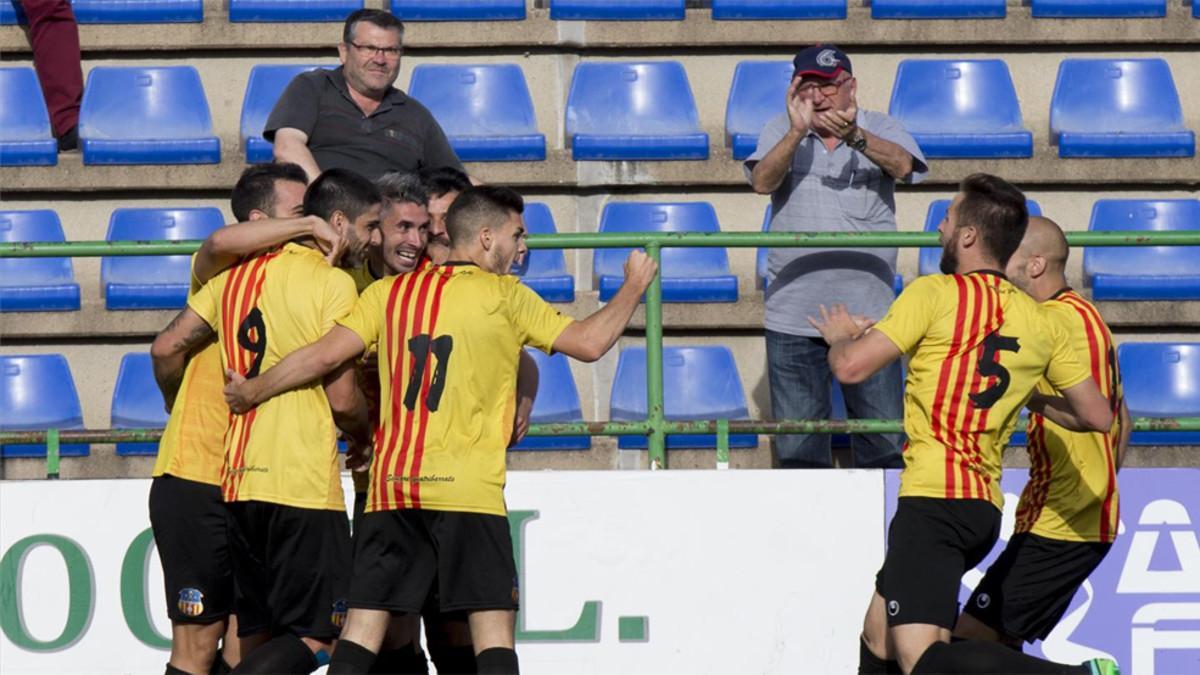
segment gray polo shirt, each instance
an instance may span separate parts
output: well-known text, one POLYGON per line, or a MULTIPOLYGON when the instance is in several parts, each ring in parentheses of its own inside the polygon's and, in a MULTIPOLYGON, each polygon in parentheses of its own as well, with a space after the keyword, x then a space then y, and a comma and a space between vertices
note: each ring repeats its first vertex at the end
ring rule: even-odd
POLYGON ((451 167, 464 170, 443 131, 427 108, 393 86, 373 114, 366 116, 350 96, 341 66, 336 69, 315 69, 296 76, 282 94, 272 111, 265 126, 264 137, 271 142, 279 128, 294 128, 308 134, 308 147, 322 171, 332 168, 343 168, 358 172, 372 180, 389 171, 411 172, 427 168, 451 167))
MULTIPOLYGON (((773 215, 769 231, 843 232, 896 231, 894 180, 865 155, 840 142, 830 153, 816 133, 811 131, 796 150, 789 172, 771 197, 773 215)), ((845 303, 851 313, 881 319, 894 298, 893 285, 897 249, 853 249, 771 248, 768 254, 767 286, 765 296, 765 327, 770 330, 793 335, 818 337, 820 333, 808 323, 807 316, 819 316, 819 304, 845 303)), ((862 129, 905 148, 914 158, 913 172, 905 180, 913 184, 924 179, 929 171, 918 145, 898 122, 881 113, 859 110, 856 121, 862 129)), ((784 137, 791 126, 786 112, 770 120, 763 129, 755 152, 743 164, 748 180, 755 165, 784 137)))

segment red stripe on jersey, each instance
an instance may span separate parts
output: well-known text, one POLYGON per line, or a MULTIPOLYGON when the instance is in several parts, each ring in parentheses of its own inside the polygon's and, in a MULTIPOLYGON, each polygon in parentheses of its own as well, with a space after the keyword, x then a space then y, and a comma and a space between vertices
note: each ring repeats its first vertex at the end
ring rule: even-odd
MULTIPOLYGON (((420 497, 420 490, 421 484, 419 480, 421 464, 425 447, 425 436, 430 412, 426 402, 434 366, 431 352, 429 361, 424 371, 420 392, 419 404, 420 408, 420 421, 418 433, 413 451, 414 455, 410 475, 413 479, 410 484, 410 496, 413 508, 421 508, 420 497)), ((436 274, 438 278, 437 285, 433 293, 433 297, 430 313, 429 333, 432 338, 436 338, 436 328, 440 307, 440 303, 443 291, 452 273, 449 269, 442 268, 436 274)))
MULTIPOLYGON (((955 462, 958 466, 961 495, 962 499, 971 497, 970 473, 967 467, 970 452, 965 423, 971 407, 970 401, 965 396, 968 380, 976 375, 976 369, 970 367, 973 363, 977 365, 977 349, 968 348, 962 350, 958 357, 958 370, 957 379, 950 402, 950 410, 947 421, 947 425, 951 433, 955 434, 954 453, 955 462), (958 419, 961 411, 963 420, 958 419)), ((964 276, 972 306, 972 315, 968 336, 967 345, 979 344, 978 338, 982 307, 979 288, 975 277, 964 276)))
MULTIPOLYGON (((408 411, 403 404, 403 395, 401 395, 399 408, 405 412, 404 423, 397 460, 397 468, 402 475, 413 440, 413 429, 416 419, 415 408, 424 404, 418 399, 413 411, 408 411)), ((434 275, 429 271, 423 271, 421 276, 411 333, 415 336, 421 334, 424 329, 424 312, 430 285, 434 275)), ((411 485, 400 482, 393 490, 394 497, 399 508, 410 508, 411 485)), ((409 365, 410 379, 415 367, 417 355, 409 353, 409 365)), ((401 350, 407 350, 407 338, 400 345, 401 350)), ((403 338, 409 337, 408 333, 404 333, 403 338)), ((398 400, 394 395, 393 400, 398 400)))
POLYGON ((949 278, 955 282, 958 292, 955 326, 953 339, 947 354, 942 363, 931 415, 931 430, 934 436, 945 448, 945 497, 950 498, 955 497, 954 454, 952 445, 948 441, 943 428, 943 419, 946 403, 945 399, 954 357, 961 345, 962 336, 967 306, 966 288, 962 276, 952 274, 949 278))
MULTIPOLYGON (((233 338, 235 342, 242 322, 252 309, 257 306, 265 276, 265 266, 276 254, 272 253, 257 257, 253 261, 249 271, 244 278, 240 292, 242 296, 242 304, 235 309, 234 315, 237 321, 233 329, 233 338)), ((248 445, 251 428, 256 417, 256 408, 243 415, 241 421, 242 429, 239 435, 236 453, 236 468, 241 469, 245 467, 245 453, 248 445)), ((251 352, 238 346, 233 347, 238 355, 239 367, 238 372, 243 375, 249 372, 250 366, 248 359, 252 359, 251 352)), ((232 475, 230 500, 236 499, 244 478, 244 472, 239 472, 232 475)))
POLYGON ((407 330, 407 322, 409 303, 415 287, 416 274, 408 274, 396 280, 390 293, 385 320, 386 349, 391 370, 389 374, 391 407, 389 436, 375 476, 373 487, 376 491, 376 500, 373 504, 381 504, 384 509, 394 506, 391 491, 387 490, 392 456, 396 447, 400 425, 403 421, 401 404, 403 393, 400 387, 400 376, 403 370, 402 361, 405 351, 404 336, 407 330), (395 302, 398 295, 402 295, 401 307, 399 315, 395 314, 395 302))
POLYGON ((236 266, 231 270, 222 294, 221 313, 221 332, 220 341, 224 352, 227 368, 240 371, 236 353, 237 343, 234 337, 236 333, 235 315, 236 309, 236 299, 238 295, 246 273, 249 267, 249 261, 236 266))
MULTIPOLYGON (((966 404, 974 417, 974 424, 966 426, 970 435, 972 458, 972 475, 975 492, 974 496, 983 499, 990 499, 990 494, 983 474, 980 438, 986 427, 989 409, 976 409, 972 401, 968 397, 966 404)), ((985 335, 999 329, 995 319, 995 291, 989 284, 987 279, 972 278, 979 285, 981 301, 986 308, 984 312, 985 322, 982 330, 985 335)), ((978 367, 978 361, 982 353, 982 344, 976 354, 976 366, 971 391, 977 392, 982 379, 978 367)))

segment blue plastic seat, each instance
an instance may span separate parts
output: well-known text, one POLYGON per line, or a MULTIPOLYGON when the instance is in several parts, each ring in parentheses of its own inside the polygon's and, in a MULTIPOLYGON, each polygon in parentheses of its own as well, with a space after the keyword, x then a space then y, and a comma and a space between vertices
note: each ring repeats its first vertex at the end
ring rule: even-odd
MULTIPOLYGON (((77 24, 131 24, 154 23, 198 23, 203 21, 203 0, 140 0, 133 2, 126 0, 72 0, 71 5, 77 24)), ((1 0, 0 5, 0 26, 27 22, 24 12, 11 0, 1 0)))
POLYGON ((1031 0, 1031 15, 1036 18, 1147 18, 1166 17, 1167 0, 1031 0))
POLYGON ((229 0, 229 22, 341 22, 351 13, 364 7, 364 0, 229 0))
POLYGON ((576 160, 675 160, 708 158, 708 134, 701 130, 698 113, 685 70, 678 61, 659 61, 655 62, 582 62, 576 65, 568 96, 566 114, 566 131, 576 160))
POLYGON ((96 66, 88 75, 80 111, 79 132, 84 165, 108 164, 217 164, 221 159, 220 141, 213 133, 208 103, 197 70, 190 66, 146 67, 120 67, 96 66))
MULTIPOLYGON (((168 420, 164 400, 155 380, 150 355, 146 353, 129 353, 122 358, 116 379, 111 408, 111 424, 113 429, 147 428, 164 428, 168 420)), ((157 455, 158 442, 128 442, 116 444, 116 454, 126 456, 157 455)))
POLYGON ((273 162, 273 145, 262 136, 269 115, 285 89, 297 75, 323 66, 315 65, 256 65, 251 70, 243 100, 240 128, 243 149, 248 163, 273 162))
MULTIPOLYGON (((539 373, 538 390, 530 420, 533 424, 580 422, 584 420, 577 388, 569 367, 568 359, 562 353, 549 356, 537 349, 526 349, 527 353, 536 361, 539 373)), ((585 450, 591 448, 591 438, 587 436, 527 437, 511 449, 518 450, 585 450)))
MULTIPOLYGON (((58 152, 57 143, 52 133, 47 109, 35 71, 29 67, 0 68, 0 166, 56 166, 58 152)), ((9 6, 0 0, 0 7, 9 6)))
POLYGON ((685 0, 550 0, 550 19, 555 20, 683 20, 685 16, 685 0))
MULTIPOLYGON (((72 260, 66 257, 56 258, 0 258, 0 312, 59 311, 80 310, 80 288, 74 277, 72 260)), ((65 237, 58 215, 52 210, 31 210, 27 211, 0 211, 0 242, 64 242, 65 237)))
MULTIPOLYGON (((921 247, 919 257, 919 275, 936 274, 941 273, 939 268, 942 255, 942 247, 921 247)), ((943 200, 931 201, 928 210, 924 228, 924 232, 932 232, 936 233, 939 225, 945 217, 952 200, 943 200)), ((1039 203, 1034 200, 1027 200, 1026 204, 1029 216, 1041 216, 1042 212, 1039 203)))
MULTIPOLYGON (((107 309, 114 310, 182 308, 185 304, 190 282, 190 257, 186 255, 168 256, 120 256, 103 258, 101 266, 101 284, 104 289, 107 309)), ((224 224, 224 218, 219 209, 212 207, 197 208, 119 208, 111 214, 106 241, 151 240, 203 240, 224 224)))
MULTIPOLYGON (((1132 417, 1200 417, 1200 343, 1125 343, 1118 347, 1117 353, 1127 406, 1132 417)), ((1130 443, 1137 445, 1200 445, 1200 432, 1191 431, 1144 432, 1133 431, 1130 443)))
MULTIPOLYGON (((727 253, 724 248, 680 248, 664 247, 662 251, 662 299, 667 302, 737 302, 738 280, 730 271, 727 253)), ((670 203, 642 202, 609 202, 602 211, 599 231, 623 233, 664 232, 720 232, 714 208, 706 202, 670 203)), ((631 249, 596 249, 593 256, 593 274, 598 285, 600 301, 605 302, 613 297, 623 281, 624 263, 631 249)))
POLYGON ((899 64, 889 107, 889 115, 897 119, 914 138, 927 158, 955 158, 1032 157, 1032 133, 1025 129, 1017 96, 1007 65, 1001 60, 908 60, 899 64))
MULTIPOLYGON (((62 354, 43 354, 39 355, 0 355, 0 430, 9 431, 55 429, 62 430, 84 428, 80 402, 68 363, 62 354)), ((0 457, 45 457, 46 444, 11 444, 0 446, 0 457)), ((60 456, 85 456, 89 454, 89 446, 85 444, 62 444, 60 448, 60 456)))
POLYGON ((524 20, 526 16, 525 0, 390 0, 391 13, 403 20, 428 21, 477 21, 500 20, 524 20))
POLYGON ((1060 157, 1190 157, 1195 155, 1195 133, 1184 126, 1183 112, 1169 66, 1163 58, 1147 59, 1066 59, 1060 65, 1051 103, 1050 120, 1051 143, 1058 145, 1060 157))
POLYGON ((445 132, 458 157, 464 161, 497 161, 544 160, 546 155, 545 136, 539 133, 532 100, 521 68, 514 64, 460 65, 436 65, 425 64, 414 67, 408 93, 429 108, 445 132))
MULTIPOLYGON (((1085 281, 1091 285, 1095 300, 1200 300, 1200 246, 1163 246, 1153 247, 1135 246, 1131 247, 1089 247, 1084 250, 1083 265, 1085 281)), ((1200 230, 1200 200, 1190 199, 1167 200, 1098 200, 1093 207, 1089 228, 1093 231, 1129 230, 1156 231, 1200 230)))
POLYGON ((725 120, 726 142, 732 149, 733 158, 739 160, 745 159, 755 151, 761 131, 769 120, 785 112, 785 99, 794 69, 791 61, 741 61, 736 66, 727 102, 725 120))
MULTIPOLYGON (((520 265, 514 265, 512 273, 520 276, 523 282, 548 302, 573 302, 575 295, 575 280, 567 271, 564 255, 562 249, 535 249, 528 251, 520 265)), ((557 230, 550 210, 544 203, 528 202, 525 205, 524 220, 528 234, 556 234, 557 230)))
POLYGON ((1006 17, 1006 0, 871 0, 872 19, 997 19, 1006 17))
MULTIPOLYGON (((749 418, 743 386, 732 352, 725 346, 664 346, 663 361, 664 408, 666 418, 671 421, 719 419, 738 420, 749 418)), ((619 358, 610 399, 610 418, 615 421, 642 421, 647 415, 646 368, 646 349, 640 346, 623 349, 619 358)), ((716 435, 668 434, 666 444, 669 449, 686 448, 711 448, 716 446, 716 435)), ((646 436, 620 436, 618 442, 619 449, 643 449, 647 447, 646 436)), ((748 448, 757 446, 757 436, 752 434, 730 434, 730 447, 748 448)))
POLYGON ((847 15, 846 0, 712 0, 712 19, 717 20, 783 20, 806 19, 845 19, 847 15))

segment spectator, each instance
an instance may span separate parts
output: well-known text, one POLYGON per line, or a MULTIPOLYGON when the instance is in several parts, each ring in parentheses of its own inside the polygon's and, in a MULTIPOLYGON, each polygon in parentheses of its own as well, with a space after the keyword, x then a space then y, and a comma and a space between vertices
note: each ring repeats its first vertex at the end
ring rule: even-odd
POLYGON ((297 75, 280 97, 267 121, 263 136, 274 143, 274 160, 299 164, 313 181, 323 171, 333 168, 350 169, 373 180, 390 171, 414 172, 424 168, 450 167, 463 169, 440 126, 424 106, 393 86, 399 73, 404 25, 391 13, 367 8, 348 15, 338 49, 342 66, 334 70, 318 69, 297 75))
POLYGON ((32 49, 34 66, 38 76, 51 120, 52 131, 57 139, 60 152, 74 150, 78 147, 78 121, 83 88, 80 44, 77 24, 69 0, 17 0, 28 21, 28 34, 32 49))
MULTIPOLYGON (((770 195, 773 209, 770 231, 864 232, 896 230, 894 181, 917 182, 929 171, 917 144, 901 125, 884 114, 857 109, 855 78, 848 57, 834 45, 819 45, 802 50, 794 59, 794 73, 786 96, 786 111, 764 125, 756 151, 745 161, 745 172, 755 192, 770 195)), ((772 248, 768 256, 768 284, 765 296, 766 349, 773 416, 777 419, 825 419, 831 414, 831 376, 827 361, 828 346, 805 319, 819 315, 818 305, 845 304, 853 313, 877 320, 884 315, 892 300, 896 249, 856 249, 772 248)), ((901 369, 897 361, 860 384, 841 386, 850 418, 902 418, 901 369)), ((780 465, 787 468, 830 467, 832 462, 829 434, 802 436, 775 436, 780 465)), ((902 467, 898 435, 856 435, 851 439, 855 462, 858 467, 902 467)))

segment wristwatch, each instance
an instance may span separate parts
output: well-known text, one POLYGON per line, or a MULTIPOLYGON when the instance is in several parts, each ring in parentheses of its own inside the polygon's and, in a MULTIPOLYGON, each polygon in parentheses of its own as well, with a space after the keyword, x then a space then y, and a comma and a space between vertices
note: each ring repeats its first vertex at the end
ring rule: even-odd
POLYGON ((864 152, 867 147, 867 138, 861 129, 856 129, 854 136, 846 141, 847 145, 859 152, 864 152))

